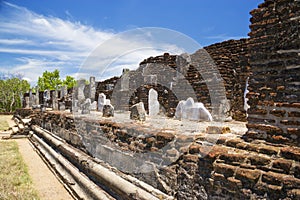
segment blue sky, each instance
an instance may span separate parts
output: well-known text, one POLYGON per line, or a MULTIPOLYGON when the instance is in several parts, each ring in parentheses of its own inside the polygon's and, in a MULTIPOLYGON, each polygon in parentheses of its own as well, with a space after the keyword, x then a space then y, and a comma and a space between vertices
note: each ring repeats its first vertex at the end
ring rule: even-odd
MULTIPOLYGON (((248 1, 234 0, 188 0, 184 1, 158 0, 117 0, 113 1, 91 0, 50 0, 46 1, 18 0, 0 1, 0 73, 21 73, 33 86, 44 70, 52 71, 56 69, 60 69, 62 77, 68 74, 76 76, 85 65, 83 64, 92 51, 106 41, 124 32, 138 28, 149 27, 157 27, 175 31, 179 34, 183 34, 203 46, 231 39, 246 38, 249 31, 250 17, 249 12, 260 4, 263 0, 252 0, 248 1)), ((161 49, 151 43, 155 47, 150 50, 137 52, 119 59, 120 62, 114 62, 114 66, 104 78, 113 75, 120 75, 121 69, 125 67, 132 69, 136 68, 138 63, 149 56, 156 56, 168 49, 175 50, 171 53, 182 53, 178 45, 178 41, 170 42, 161 49)), ((152 45, 148 41, 144 40, 122 42, 123 45, 133 48, 152 45), (132 43, 140 43, 136 46, 132 43)), ((112 52, 119 49, 119 43, 113 44, 104 47, 112 52)), ((130 38, 127 34, 123 39, 130 38)))

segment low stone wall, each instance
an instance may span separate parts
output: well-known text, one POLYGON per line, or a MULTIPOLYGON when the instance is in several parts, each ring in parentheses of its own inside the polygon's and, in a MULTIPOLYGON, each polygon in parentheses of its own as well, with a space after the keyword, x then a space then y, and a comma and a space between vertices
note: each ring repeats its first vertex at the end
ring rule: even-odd
POLYGON ((261 141, 257 141, 249 143, 241 139, 225 139, 220 138, 217 145, 213 146, 209 151, 201 145, 197 141, 189 147, 189 150, 176 162, 178 163, 168 168, 175 169, 173 175, 177 176, 176 190, 178 191, 177 196, 178 199, 206 199, 202 197, 210 199, 273 199, 296 199, 300 198, 300 148, 283 145, 275 145, 261 141))
POLYGON ((105 120, 93 120, 85 118, 76 119, 71 113, 65 113, 54 111, 41 112, 25 110, 18 110, 16 114, 21 115, 29 114, 33 118, 32 123, 40 126, 63 138, 69 143, 94 156, 99 158, 125 172, 129 173, 163 191, 180 199, 216 199, 220 198, 231 199, 256 199, 265 198, 269 199, 300 198, 300 148, 281 144, 273 144, 260 140, 248 142, 238 137, 233 139, 226 136, 220 136, 215 145, 211 146, 204 145, 210 140, 202 135, 178 135, 170 130, 156 130, 145 127, 138 123, 123 124, 105 120), (142 172, 137 170, 143 165, 151 170, 142 172), (148 154, 146 158, 142 156, 148 154))

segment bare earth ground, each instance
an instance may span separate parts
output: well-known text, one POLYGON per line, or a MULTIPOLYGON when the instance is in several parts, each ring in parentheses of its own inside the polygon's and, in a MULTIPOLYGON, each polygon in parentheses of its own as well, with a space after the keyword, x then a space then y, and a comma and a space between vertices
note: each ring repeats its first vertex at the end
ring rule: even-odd
MULTIPOLYGON (((38 193, 41 200, 66 200, 73 199, 72 197, 58 180, 39 156, 34 150, 30 143, 28 139, 17 139, 16 141, 18 144, 20 153, 22 154, 24 161, 28 167, 28 171, 32 179, 34 187, 38 193)), ((11 127, 14 123, 11 119, 12 116, 5 116, 5 118, 11 127)), ((4 136, 2 133, 0 136, 4 136)), ((3 119, 2 117, 1 115, 1 119, 3 119)))

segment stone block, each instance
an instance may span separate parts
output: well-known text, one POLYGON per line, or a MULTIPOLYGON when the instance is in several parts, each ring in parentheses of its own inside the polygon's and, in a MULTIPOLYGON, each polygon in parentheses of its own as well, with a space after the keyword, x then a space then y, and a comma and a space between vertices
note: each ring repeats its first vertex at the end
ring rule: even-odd
POLYGON ((206 133, 211 134, 223 134, 230 133, 231 131, 229 127, 227 126, 220 127, 218 126, 208 126, 206 129, 206 133))
POLYGON ((293 189, 289 191, 288 191, 287 195, 288 193, 288 197, 290 197, 292 199, 300 199, 300 189, 293 189))
POLYGON ((283 147, 285 148, 281 148, 280 154, 285 158, 298 161, 299 163, 300 159, 300 148, 296 147, 283 147))
POLYGON ((261 153, 271 155, 277 155, 279 151, 279 148, 274 146, 261 144, 258 152, 261 153))
POLYGON ((130 119, 142 121, 145 121, 146 119, 146 113, 143 102, 139 102, 141 103, 138 103, 134 105, 130 108, 130 119))
POLYGON ((270 158, 266 157, 264 157, 256 155, 252 155, 247 158, 251 163, 252 165, 261 166, 269 165, 271 161, 270 158))
POLYGON ((233 177, 229 177, 227 178, 228 182, 228 189, 230 189, 237 190, 242 188, 242 182, 240 180, 236 179, 233 177))
POLYGON ((198 163, 199 158, 198 155, 186 154, 188 155, 183 155, 183 160, 186 162, 191 162, 198 163))
POLYGON ((272 167, 279 169, 281 169, 285 172, 283 173, 289 174, 292 164, 292 161, 283 159, 280 159, 273 161, 273 163, 272 167))
POLYGON ((196 143, 192 144, 189 146, 189 153, 192 154, 198 154, 200 151, 201 145, 200 145, 196 143))
POLYGON ((103 117, 113 117, 114 115, 114 107, 113 106, 109 104, 110 105, 104 105, 103 108, 103 117))
POLYGON ((264 173, 262 176, 262 181, 269 184, 281 186, 282 182, 284 178, 285 177, 281 174, 273 172, 266 172, 268 173, 264 173))
POLYGON ((246 187, 253 187, 255 185, 259 178, 261 174, 262 173, 258 170, 253 170, 249 169, 239 168, 236 172, 235 178, 241 180, 246 187))
POLYGON ((246 155, 240 154, 234 154, 226 153, 228 154, 224 154, 220 155, 219 159, 226 161, 224 162, 227 163, 243 163, 246 157, 246 155))
POLYGON ((234 175, 235 171, 238 168, 236 167, 231 165, 220 163, 215 163, 214 166, 214 171, 221 174, 225 175, 226 177, 230 177, 234 175))

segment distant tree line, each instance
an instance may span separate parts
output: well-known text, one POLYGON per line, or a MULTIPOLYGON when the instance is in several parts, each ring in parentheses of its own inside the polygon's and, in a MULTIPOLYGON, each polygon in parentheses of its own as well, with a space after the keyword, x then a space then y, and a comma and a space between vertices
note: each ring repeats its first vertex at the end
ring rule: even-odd
MULTIPOLYGON (((22 74, 0 73, 0 113, 9 113, 13 112, 18 108, 22 107, 21 97, 22 97, 24 93, 29 92, 30 88, 30 85, 27 80, 24 80, 22 74)), ((68 89, 72 88, 76 85, 76 81, 73 77, 67 76, 63 81, 60 77, 60 73, 57 69, 52 72, 47 71, 43 72, 42 76, 38 78, 37 84, 39 91, 60 89, 59 88, 65 85, 68 89)))
POLYGON ((22 103, 21 100, 21 96, 30 89, 30 85, 27 80, 23 80, 21 79, 21 75, 5 74, 6 75, 1 74, 0 77, 1 77, 0 84, 0 112, 12 112, 16 110, 14 109, 21 107, 22 103))

